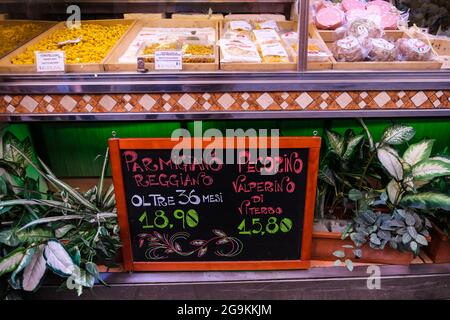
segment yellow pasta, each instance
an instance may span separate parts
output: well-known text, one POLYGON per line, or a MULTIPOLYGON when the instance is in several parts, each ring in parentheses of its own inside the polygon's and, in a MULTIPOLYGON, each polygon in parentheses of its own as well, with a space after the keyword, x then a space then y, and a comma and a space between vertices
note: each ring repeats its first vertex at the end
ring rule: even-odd
POLYGON ((27 24, 15 25, 4 25, 0 26, 0 56, 14 49, 21 43, 31 38, 41 32, 47 27, 33 23, 25 23, 27 24))
POLYGON ((11 59, 13 64, 35 64, 35 51, 44 51, 61 50, 65 51, 66 63, 70 64, 81 63, 97 63, 102 61, 113 46, 127 30, 129 26, 120 24, 114 25, 84 24, 79 28, 70 29, 66 28, 55 31, 50 35, 36 44, 27 47, 25 51, 11 59), (57 44, 61 42, 77 39, 78 37, 82 37, 81 41, 77 43, 66 44, 61 46, 57 44))

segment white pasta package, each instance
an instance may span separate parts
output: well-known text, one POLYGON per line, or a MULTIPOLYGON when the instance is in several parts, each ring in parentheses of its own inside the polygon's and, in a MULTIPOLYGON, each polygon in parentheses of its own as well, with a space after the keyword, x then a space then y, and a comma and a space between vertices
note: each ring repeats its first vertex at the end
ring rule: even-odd
POLYGON ((279 42, 281 41, 280 37, 276 31, 272 29, 262 29, 258 30, 253 30, 253 36, 255 40, 255 42, 259 44, 273 42, 279 42))
POLYGON ((261 63, 261 58, 259 54, 256 45, 252 42, 247 40, 239 39, 222 39, 217 42, 221 50, 221 61, 231 63, 239 62, 256 63, 261 63))
POLYGON ((262 59, 264 63, 285 63, 289 62, 289 58, 288 54, 286 50, 280 42, 271 42, 269 43, 263 43, 259 44, 259 47, 261 51, 262 59))

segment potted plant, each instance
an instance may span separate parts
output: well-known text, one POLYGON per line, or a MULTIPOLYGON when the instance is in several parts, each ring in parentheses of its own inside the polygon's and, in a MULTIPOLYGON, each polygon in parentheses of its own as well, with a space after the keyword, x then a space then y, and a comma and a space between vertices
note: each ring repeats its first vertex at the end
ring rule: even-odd
POLYGON ((97 280, 102 283, 96 263, 113 264, 120 245, 116 215, 114 192, 112 184, 106 191, 103 185, 108 159, 108 152, 106 152, 100 179, 98 184, 85 193, 82 193, 59 180, 45 164, 39 159, 39 165, 32 161, 30 145, 21 143, 17 138, 3 140, 3 155, 0 161, 0 167, 6 170, 0 177, 0 284, 2 299, 16 290, 32 292, 38 289, 46 273, 52 272, 65 279, 63 287, 76 290, 81 295, 83 287, 91 288, 97 280), (45 179, 51 190, 47 192, 40 191, 39 183, 27 176, 27 168, 30 166, 35 169, 41 177, 45 179))
POLYGON ((334 187, 336 196, 332 203, 339 199, 345 210, 351 208, 350 220, 344 232, 318 232, 317 224, 313 235, 313 258, 333 260, 345 256, 352 258, 359 258, 363 262, 407 264, 419 253, 421 247, 428 245, 430 221, 423 215, 431 210, 449 210, 450 196, 433 190, 432 183, 436 178, 450 175, 450 166, 440 157, 430 157, 433 140, 425 140, 409 146, 401 157, 395 147, 407 143, 415 134, 413 127, 394 125, 385 130, 380 142, 374 143, 370 133, 362 121, 360 121, 366 133, 360 140, 359 154, 353 160, 361 163, 362 171, 356 163, 348 172, 344 171, 347 160, 344 156, 353 139, 331 132, 327 133, 329 151, 338 156, 341 161, 336 170, 336 166, 331 170, 328 162, 322 167, 319 186, 319 204, 324 190, 334 187), (342 242, 348 235, 352 242, 342 242), (351 175, 354 180, 345 178, 351 175), (353 171, 356 166, 357 171, 353 171), (334 183, 330 178, 334 178, 334 183))
MULTIPOLYGON (((433 227, 430 232, 432 238, 430 243, 426 250, 429 257, 436 263, 450 263, 450 214, 441 209, 437 210, 430 210, 427 215, 432 222, 433 227)), ((435 186, 440 189, 443 194, 450 194, 450 177, 446 177, 442 177, 435 182, 435 186)), ((446 156, 442 156, 438 158, 450 164, 450 157, 446 156)))

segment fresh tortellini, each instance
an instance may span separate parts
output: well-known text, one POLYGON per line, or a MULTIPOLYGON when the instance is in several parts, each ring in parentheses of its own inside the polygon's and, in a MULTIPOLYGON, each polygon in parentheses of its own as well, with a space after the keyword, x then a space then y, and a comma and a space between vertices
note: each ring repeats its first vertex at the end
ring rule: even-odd
POLYGON ((23 42, 31 38, 45 29, 45 26, 33 23, 25 23, 27 24, 9 25, 0 25, 0 56, 14 49, 23 42))
POLYGON ((120 24, 115 25, 83 24, 78 28, 65 28, 57 30, 44 39, 33 45, 31 45, 22 53, 13 58, 11 62, 14 64, 35 64, 35 51, 46 51, 61 50, 65 51, 66 64, 91 63, 98 63, 102 61, 110 50, 126 31, 129 26, 120 24), (78 39, 80 36, 82 40, 77 43, 70 43, 62 45, 58 44, 65 41, 78 39))

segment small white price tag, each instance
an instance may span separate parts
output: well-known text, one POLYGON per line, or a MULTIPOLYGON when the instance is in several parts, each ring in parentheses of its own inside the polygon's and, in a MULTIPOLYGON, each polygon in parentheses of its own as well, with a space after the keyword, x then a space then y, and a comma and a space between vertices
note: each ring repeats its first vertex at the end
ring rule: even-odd
POLYGON ((155 51, 155 70, 182 70, 182 51, 155 51))
POLYGON ((43 52, 35 51, 36 60, 36 64, 37 72, 65 72, 65 51, 49 51, 43 52))

